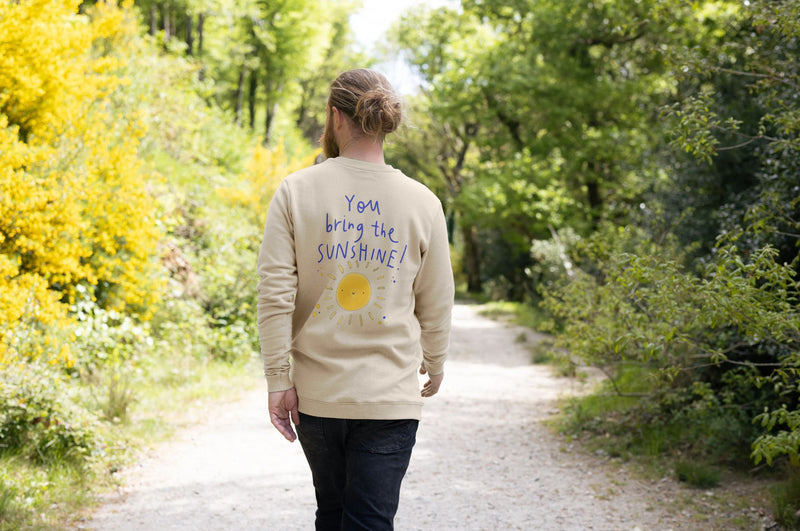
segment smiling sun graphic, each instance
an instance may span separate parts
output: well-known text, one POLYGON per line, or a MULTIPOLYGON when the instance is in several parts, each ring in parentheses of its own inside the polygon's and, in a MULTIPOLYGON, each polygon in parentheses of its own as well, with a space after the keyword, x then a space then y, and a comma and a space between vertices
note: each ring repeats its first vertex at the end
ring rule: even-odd
POLYGON ((356 261, 337 266, 338 274, 327 274, 331 281, 327 287, 321 302, 317 304, 312 316, 326 315, 330 320, 337 319, 337 324, 344 325, 352 325, 357 324, 362 326, 367 322, 372 321, 382 325, 386 318, 382 313, 386 294, 385 275, 379 273, 380 267, 370 268, 370 262, 360 262, 356 261))
POLYGON ((371 291, 370 284, 366 277, 359 273, 349 273, 340 280, 336 292, 337 302, 345 311, 353 311, 361 309, 369 303, 371 291))

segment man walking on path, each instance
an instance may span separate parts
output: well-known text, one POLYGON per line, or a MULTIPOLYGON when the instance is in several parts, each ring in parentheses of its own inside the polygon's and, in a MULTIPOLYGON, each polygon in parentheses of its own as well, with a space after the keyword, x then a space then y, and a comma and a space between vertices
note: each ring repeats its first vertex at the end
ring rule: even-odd
POLYGON ((430 190, 384 163, 383 139, 401 124, 402 104, 385 77, 374 71, 360 69, 342 73, 330 86, 325 130, 321 141, 327 161, 288 176, 277 190, 269 208, 258 264, 258 329, 268 390, 270 421, 289 442, 299 438, 312 473, 317 502, 316 523, 317 530, 361 529, 374 530, 392 529, 402 480, 407 470, 421 413, 422 397, 434 396, 441 385, 449 342, 454 289, 445 220, 440 202, 430 190), (421 391, 416 371, 429 376, 421 391))

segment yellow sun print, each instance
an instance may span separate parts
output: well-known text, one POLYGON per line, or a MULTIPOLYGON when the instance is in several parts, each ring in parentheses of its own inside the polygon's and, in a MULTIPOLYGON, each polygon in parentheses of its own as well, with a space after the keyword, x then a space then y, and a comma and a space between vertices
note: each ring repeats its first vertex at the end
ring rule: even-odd
POLYGON ((330 282, 326 288, 326 292, 315 307, 311 317, 316 317, 324 314, 332 321, 341 326, 364 325, 370 321, 381 326, 387 318, 383 313, 383 305, 387 295, 386 278, 384 274, 379 273, 380 267, 370 267, 370 262, 347 262, 346 266, 340 263, 337 267, 339 275, 335 271, 327 273, 330 282))
POLYGON ((371 294, 371 290, 369 282, 366 277, 358 273, 349 273, 339 282, 336 295, 337 301, 342 308, 347 311, 355 311, 361 309, 369 303, 371 294))

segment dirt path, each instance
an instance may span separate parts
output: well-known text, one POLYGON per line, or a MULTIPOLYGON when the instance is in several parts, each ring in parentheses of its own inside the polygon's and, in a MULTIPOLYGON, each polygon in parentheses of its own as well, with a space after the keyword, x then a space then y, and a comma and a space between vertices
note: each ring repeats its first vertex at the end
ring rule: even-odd
MULTIPOLYGON (((540 422, 554 413, 554 398, 577 389, 574 381, 554 378, 547 367, 530 365, 528 345, 538 339, 533 332, 505 326, 478 316, 473 306, 457 305, 454 315, 453 344, 442 391, 426 403, 411 464, 403 486, 396 524, 397 530, 627 530, 710 529, 710 525, 676 509, 670 502, 680 489, 671 479, 653 483, 631 478, 624 469, 610 465, 605 459, 580 452, 545 428, 540 422)), ((299 443, 289 444, 268 424, 264 389, 208 412, 207 421, 181 434, 126 474, 127 487, 102 507, 85 526, 98 531, 169 530, 313 530, 314 501, 311 480, 299 443)), ((694 496, 714 496, 700 491, 694 496)))

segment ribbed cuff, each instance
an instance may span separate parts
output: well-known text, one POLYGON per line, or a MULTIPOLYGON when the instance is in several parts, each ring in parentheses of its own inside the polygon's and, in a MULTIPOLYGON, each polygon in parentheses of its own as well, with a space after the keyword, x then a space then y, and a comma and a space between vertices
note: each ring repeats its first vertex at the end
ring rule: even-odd
POLYGON ((288 390, 294 387, 292 380, 288 372, 287 372, 266 376, 268 392, 275 392, 288 390))
POLYGON ((444 356, 440 356, 441 361, 434 362, 427 359, 424 360, 424 364, 426 371, 430 375, 436 375, 444 373, 444 365, 445 363, 444 356))

